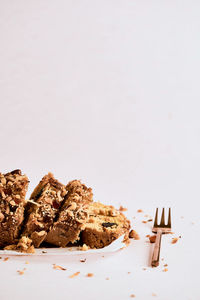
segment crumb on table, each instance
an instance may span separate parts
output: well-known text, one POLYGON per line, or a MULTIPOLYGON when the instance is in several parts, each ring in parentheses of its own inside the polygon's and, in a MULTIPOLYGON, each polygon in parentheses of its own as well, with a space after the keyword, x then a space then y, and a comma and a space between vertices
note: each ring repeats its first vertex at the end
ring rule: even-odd
POLYGON ((139 240, 140 238, 139 234, 134 230, 131 230, 129 233, 129 238, 132 238, 136 240, 139 240))
POLYGON ((17 271, 19 275, 23 275, 26 269, 25 267, 23 270, 19 270, 17 271))
POLYGON ((95 275, 93 273, 89 273, 85 276, 88 277, 93 277, 95 275))
POLYGON ((138 209, 137 211, 138 213, 142 213, 144 211, 142 209, 138 209))
POLYGON ((6 257, 5 256, 4 261, 7 261, 9 258, 10 257, 6 257))
POLYGON ((79 275, 81 273, 79 272, 75 272, 75 273, 69 276, 69 278, 73 278, 79 275))
POLYGON ((54 264, 53 265, 53 269, 60 270, 61 270, 65 271, 67 269, 65 268, 64 268, 58 265, 54 264))
POLYGON ((168 270, 168 268, 164 268, 163 271, 163 272, 167 272, 168 270))
POLYGON ((151 235, 153 236, 149 236, 149 239, 150 243, 155 243, 156 239, 156 235, 151 235))
POLYGON ((123 212, 128 210, 128 209, 122 206, 120 206, 119 211, 123 212))
POLYGON ((179 238, 175 237, 174 239, 173 237, 171 243, 173 244, 177 243, 177 242, 179 238))

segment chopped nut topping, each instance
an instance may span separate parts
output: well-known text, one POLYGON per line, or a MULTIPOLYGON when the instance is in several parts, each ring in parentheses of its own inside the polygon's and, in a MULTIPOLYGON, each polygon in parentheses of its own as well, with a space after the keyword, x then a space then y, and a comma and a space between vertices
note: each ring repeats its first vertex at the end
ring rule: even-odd
POLYGON ((81 272, 77 272, 69 276, 69 278, 73 278, 79 275, 80 273, 81 272))

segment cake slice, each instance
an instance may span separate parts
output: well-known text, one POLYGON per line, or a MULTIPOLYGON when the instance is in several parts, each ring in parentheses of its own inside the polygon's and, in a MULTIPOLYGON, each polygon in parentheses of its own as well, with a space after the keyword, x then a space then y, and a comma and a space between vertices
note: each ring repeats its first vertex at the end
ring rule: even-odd
POLYGON ((66 188, 68 192, 65 202, 61 209, 58 219, 54 224, 51 229, 48 233, 45 241, 51 244, 56 245, 61 247, 65 247, 68 243, 72 243, 76 242, 79 238, 80 233, 84 228, 86 222, 88 218, 88 205, 93 201, 93 196, 92 189, 87 187, 78 180, 74 180, 69 182, 66 188))
POLYGON ((91 248, 102 248, 108 245, 119 237, 124 234, 124 241, 128 242, 129 238, 130 221, 126 219, 126 217, 112 206, 103 205, 99 202, 95 202, 90 204, 88 214, 89 212, 89 218, 85 225, 85 229, 81 232, 81 241, 85 244, 91 248))
POLYGON ((27 213, 27 219, 25 223, 22 235, 23 236, 27 237, 32 240, 34 247, 39 247, 40 245, 45 239, 49 230, 53 223, 58 213, 60 207, 67 193, 65 186, 57 181, 54 177, 52 173, 48 173, 47 175, 43 177, 39 184, 35 188, 30 198, 33 203, 29 203, 29 207, 27 213))
POLYGON ((28 187, 29 182, 27 176, 22 174, 21 170, 16 170, 5 174, 0 173, 0 249, 8 245, 15 243, 18 237, 24 217, 24 208, 26 204, 25 197, 28 187))

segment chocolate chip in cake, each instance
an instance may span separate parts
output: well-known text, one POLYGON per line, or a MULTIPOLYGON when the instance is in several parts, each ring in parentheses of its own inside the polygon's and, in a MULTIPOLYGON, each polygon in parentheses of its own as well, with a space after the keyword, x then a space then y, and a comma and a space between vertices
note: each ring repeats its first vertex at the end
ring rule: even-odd
POLYGON ((54 200, 52 204, 53 206, 53 208, 58 209, 60 207, 60 203, 58 201, 54 200))
POLYGON ((118 226, 118 224, 109 222, 104 222, 106 223, 102 223, 102 226, 106 228, 114 226, 118 226))

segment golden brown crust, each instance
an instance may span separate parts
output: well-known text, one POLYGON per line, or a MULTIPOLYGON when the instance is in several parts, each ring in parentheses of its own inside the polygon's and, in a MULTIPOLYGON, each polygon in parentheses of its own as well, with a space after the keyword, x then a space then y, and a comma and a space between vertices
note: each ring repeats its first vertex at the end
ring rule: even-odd
POLYGON ((29 203, 29 208, 27 212, 28 217, 25 226, 24 224, 23 236, 29 237, 32 241, 35 247, 39 247, 42 242, 44 241, 46 236, 56 217, 60 207, 64 199, 67 192, 65 186, 58 182, 50 172, 45 176, 44 176, 38 185, 34 190, 30 198, 37 204, 29 203))
POLYGON ((5 174, 0 173, 0 248, 4 247, 7 245, 15 243, 19 233, 24 217, 24 208, 26 204, 25 197, 28 187, 28 183, 29 183, 28 179, 26 175, 22 175, 21 170, 15 170, 5 174))
POLYGON ((125 235, 124 240, 127 242, 129 239, 128 234, 129 236, 130 223, 122 213, 118 211, 112 206, 107 206, 98 202, 96 203, 91 203, 89 209, 89 221, 85 224, 85 228, 81 234, 81 239, 83 243, 87 245, 91 248, 102 248, 110 244, 110 243, 124 234, 125 235))
POLYGON ((88 217, 87 209, 89 204, 92 200, 93 196, 91 188, 88 188, 78 180, 74 180, 69 182, 66 188, 68 192, 65 202, 60 212, 58 220, 54 224, 44 240, 47 242, 58 246, 65 247, 69 242, 74 243, 79 239, 79 235, 81 231, 84 227, 88 217))

